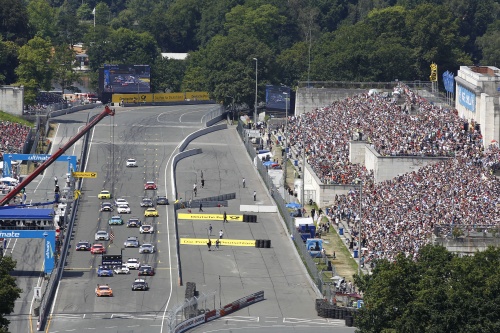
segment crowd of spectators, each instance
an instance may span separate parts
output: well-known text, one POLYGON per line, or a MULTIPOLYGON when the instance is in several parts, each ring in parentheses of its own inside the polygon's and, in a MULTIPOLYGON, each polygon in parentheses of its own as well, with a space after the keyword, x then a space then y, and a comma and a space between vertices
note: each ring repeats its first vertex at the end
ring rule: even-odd
POLYGON ((8 121, 0 121, 0 157, 7 153, 22 153, 24 145, 27 139, 30 129, 30 127, 21 124, 8 121))
POLYGON ((62 94, 58 93, 43 92, 39 92, 36 97, 35 100, 35 104, 31 105, 28 105, 27 108, 26 112, 29 113, 37 113, 44 112, 47 108, 48 106, 52 104, 61 103, 65 102, 64 98, 63 98, 62 94))
POLYGON ((500 167, 500 149, 495 142, 485 150, 479 124, 460 118, 455 110, 433 106, 401 84, 397 89, 401 98, 385 98, 365 94, 352 97, 298 117, 290 117, 288 131, 291 144, 299 150, 305 149, 307 161, 322 181, 328 183, 351 184, 358 178, 363 180, 362 219, 362 234, 358 234, 360 217, 358 187, 354 186, 348 194, 337 196, 328 211, 333 222, 345 221, 349 227, 352 240, 361 251, 363 263, 379 258, 393 260, 398 253, 402 252, 408 256, 416 257, 420 248, 429 242, 435 226, 446 226, 461 225, 463 229, 471 230, 478 225, 500 224, 500 182, 492 173, 500 167), (372 176, 363 166, 349 163, 349 141, 360 134, 364 140, 383 156, 449 156, 449 159, 425 166, 418 170, 375 185, 372 176))

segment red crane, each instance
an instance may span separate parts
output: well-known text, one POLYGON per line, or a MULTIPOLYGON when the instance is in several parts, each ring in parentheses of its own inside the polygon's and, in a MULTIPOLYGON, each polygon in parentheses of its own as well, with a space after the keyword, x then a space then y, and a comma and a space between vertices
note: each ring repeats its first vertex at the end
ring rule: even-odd
POLYGON ((4 206, 24 188, 35 178, 41 173, 77 141, 99 122, 108 115, 114 116, 115 112, 106 105, 103 112, 98 115, 90 122, 78 133, 71 139, 62 147, 60 148, 43 163, 36 168, 33 172, 7 194, 4 198, 0 200, 0 206, 4 206))

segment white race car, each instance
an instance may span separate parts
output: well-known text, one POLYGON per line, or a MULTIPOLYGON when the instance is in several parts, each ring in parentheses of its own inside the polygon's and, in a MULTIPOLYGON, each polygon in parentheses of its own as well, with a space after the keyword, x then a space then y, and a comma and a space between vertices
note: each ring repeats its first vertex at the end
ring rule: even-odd
POLYGON ((154 229, 152 225, 141 225, 140 230, 140 234, 147 233, 153 234, 154 233, 154 229))
POLYGON ((137 167, 137 163, 135 159, 134 158, 131 158, 127 159, 126 163, 126 167, 137 167))
POLYGON ((115 200, 115 206, 124 205, 128 206, 129 205, 128 201, 122 198, 119 198, 115 200))
POLYGON ((125 265, 120 265, 122 266, 116 266, 113 271, 114 271, 115 274, 129 274, 130 272, 129 268, 125 265))
POLYGON ((139 269, 140 265, 140 263, 138 259, 134 258, 129 258, 125 264, 125 266, 129 269, 139 269))
POLYGON ((123 205, 121 204, 117 206, 117 213, 124 213, 126 214, 131 213, 130 207, 127 205, 123 205))

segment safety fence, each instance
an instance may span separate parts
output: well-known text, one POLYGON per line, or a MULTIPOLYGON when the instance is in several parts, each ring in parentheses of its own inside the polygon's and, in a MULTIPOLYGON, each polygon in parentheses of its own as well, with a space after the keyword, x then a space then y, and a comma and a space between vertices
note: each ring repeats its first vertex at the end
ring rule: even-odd
MULTIPOLYGON (((305 245, 301 237, 300 233, 296 230, 295 225, 294 217, 292 217, 289 210, 286 206, 289 203, 297 199, 288 193, 284 188, 276 187, 271 177, 268 172, 268 168, 263 163, 257 156, 257 152, 250 140, 250 137, 247 132, 249 130, 243 122, 239 121, 237 128, 237 130, 253 163, 273 198, 283 219, 296 248, 307 270, 320 292, 324 292, 323 287, 324 289, 325 284, 323 280, 323 272, 318 270, 316 261, 312 258, 305 245)), ((334 269, 332 266, 332 272, 334 269)))

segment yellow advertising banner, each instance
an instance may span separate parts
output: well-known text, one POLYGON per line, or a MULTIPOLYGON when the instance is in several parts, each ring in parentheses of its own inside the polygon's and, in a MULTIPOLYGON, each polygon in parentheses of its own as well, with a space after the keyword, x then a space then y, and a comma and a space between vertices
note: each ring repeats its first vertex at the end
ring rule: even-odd
POLYGON ((112 103, 119 103, 123 100, 124 103, 129 104, 145 102, 175 102, 187 100, 193 101, 200 100, 209 100, 209 96, 208 92, 188 92, 184 93, 181 92, 177 93, 144 93, 114 94, 112 96, 112 103))
POLYGON ((144 93, 136 94, 132 93, 130 94, 113 94, 112 97, 112 102, 115 103, 119 103, 123 100, 124 103, 129 104, 145 102, 153 102, 153 94, 149 93, 144 93))
POLYGON ((72 175, 75 178, 97 178, 97 172, 73 172, 72 175))
MULTIPOLYGON (((223 220, 223 214, 205 214, 183 213, 179 213, 178 215, 178 219, 189 220, 223 220)), ((239 222, 243 221, 243 215, 233 215, 227 214, 227 218, 228 222, 233 221, 239 221, 239 222)))
POLYGON ((186 92, 186 99, 191 100, 210 100, 208 92, 186 92))
MULTIPOLYGON (((246 240, 226 239, 220 239, 220 245, 223 246, 249 246, 254 247, 256 241, 254 240, 246 240)), ((183 245, 198 245, 207 246, 208 240, 208 238, 180 238, 180 244, 183 245)), ((214 237, 212 240, 211 238, 212 246, 215 247, 215 244, 216 240, 214 237)))

